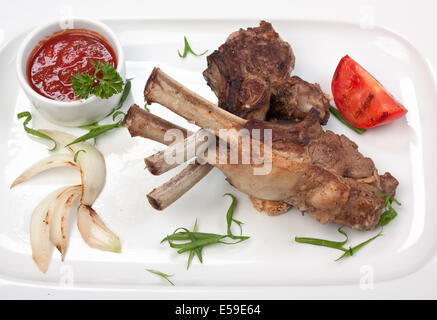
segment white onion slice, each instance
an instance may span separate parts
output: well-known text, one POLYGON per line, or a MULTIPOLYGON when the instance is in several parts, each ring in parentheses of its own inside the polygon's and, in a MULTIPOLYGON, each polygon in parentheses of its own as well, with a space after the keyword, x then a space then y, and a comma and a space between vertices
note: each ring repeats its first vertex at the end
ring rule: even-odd
POLYGON ((50 250, 50 224, 55 202, 58 196, 64 192, 68 187, 64 187, 51 193, 38 204, 32 215, 30 223, 30 241, 32 249, 32 256, 39 269, 44 273, 47 271, 49 262, 50 250))
POLYGON ((67 238, 68 218, 71 207, 78 196, 79 197, 81 194, 81 185, 73 186, 67 188, 56 198, 53 211, 51 215, 50 228, 50 240, 52 243, 59 251, 61 254, 62 260, 64 262, 67 245, 67 238))
MULTIPOLYGON (((77 153, 77 162, 80 168, 82 183, 82 194, 81 203, 88 206, 92 205, 103 189, 106 179, 106 168, 103 155, 97 149, 87 142, 80 142, 67 147, 74 155, 80 150, 86 151, 77 153)), ((48 130, 39 130, 53 139, 61 145, 65 146, 75 140, 75 137, 64 132, 48 130)))
POLYGON ((74 161, 73 155, 69 154, 54 154, 37 162, 27 169, 18 177, 15 180, 10 187, 11 189, 17 185, 26 181, 36 175, 46 170, 53 168, 67 166, 78 168, 78 165, 74 161))
POLYGON ((81 204, 78 209, 77 220, 78 228, 84 241, 91 247, 105 251, 109 251, 119 253, 121 252, 121 244, 119 238, 111 231, 107 228, 103 221, 95 211, 89 206, 81 204))

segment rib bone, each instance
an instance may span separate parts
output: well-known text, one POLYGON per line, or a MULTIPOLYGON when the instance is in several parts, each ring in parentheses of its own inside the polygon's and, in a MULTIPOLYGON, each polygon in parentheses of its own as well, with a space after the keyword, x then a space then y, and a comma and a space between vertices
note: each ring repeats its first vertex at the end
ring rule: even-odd
POLYGON ((144 92, 147 103, 157 102, 179 115, 201 127, 209 129, 218 135, 220 129, 230 129, 243 126, 247 121, 217 107, 213 104, 185 87, 167 75, 158 68, 154 68, 147 82, 144 92))
POLYGON ((196 162, 190 163, 178 174, 164 184, 150 192, 147 196, 149 202, 156 210, 162 210, 166 208, 178 199, 208 174, 213 167, 207 164, 201 165, 196 162))
POLYGON ((133 137, 140 136, 166 145, 170 144, 175 141, 165 141, 164 137, 166 132, 171 129, 178 129, 183 133, 185 138, 193 133, 184 128, 170 122, 154 115, 146 110, 141 109, 138 105, 135 104, 130 107, 126 116, 124 120, 124 125, 128 130, 132 138, 133 137))
POLYGON ((182 141, 176 142, 167 148, 156 153, 146 158, 145 161, 147 168, 153 175, 160 175, 172 169, 198 155, 202 154, 208 147, 212 139, 207 140, 212 134, 206 130, 202 128, 182 141), (171 163, 169 158, 170 156, 173 158, 171 163))
MULTIPOLYGON (((174 202, 187 192, 198 182, 210 172, 213 167, 208 164, 201 165, 197 161, 190 164, 179 173, 163 185, 155 189, 147 195, 150 204, 157 210, 163 210, 174 202)), ((185 129, 143 110, 138 105, 132 105, 129 110, 125 118, 125 125, 128 129, 132 137, 139 136, 146 138, 168 145, 171 141, 165 141, 164 137, 167 130, 172 129, 180 129, 186 136, 192 133, 185 129)))

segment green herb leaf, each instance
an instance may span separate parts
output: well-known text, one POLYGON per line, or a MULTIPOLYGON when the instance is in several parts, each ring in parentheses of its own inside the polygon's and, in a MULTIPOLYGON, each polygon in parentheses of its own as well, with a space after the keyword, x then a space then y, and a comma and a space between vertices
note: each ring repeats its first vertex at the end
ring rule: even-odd
POLYGON ((113 95, 123 91, 124 82, 112 64, 106 61, 103 65, 100 61, 95 62, 91 60, 90 64, 94 67, 94 72, 92 75, 87 73, 77 73, 72 75, 71 80, 73 90, 76 96, 82 99, 87 99, 92 94, 103 99, 107 99, 113 95))
POLYGON ((97 122, 92 123, 87 125, 83 125, 78 127, 79 128, 87 130, 91 130, 96 128, 99 127, 99 123, 97 122))
POLYGON ((98 84, 94 88, 94 94, 99 97, 106 99, 110 97, 115 94, 123 92, 123 87, 124 83, 121 77, 116 70, 112 64, 106 62, 101 66, 100 70, 102 74, 101 78, 97 77, 97 66, 95 75, 97 78, 98 84))
POLYGON ((144 108, 146 111, 150 112, 150 108, 149 110, 148 105, 149 104, 145 103, 144 108))
POLYGON ((120 121, 123 121, 125 116, 126 116, 126 113, 122 111, 118 111, 114 113, 113 116, 113 121, 116 121, 117 116, 119 115, 123 115, 123 116, 120 121))
POLYGON ((337 231, 346 237, 345 241, 339 242, 314 238, 310 238, 296 237, 295 240, 296 242, 314 245, 327 247, 339 250, 345 253, 336 260, 337 261, 347 256, 351 256, 355 253, 360 249, 382 235, 382 230, 375 236, 353 247, 346 248, 343 246, 347 243, 348 239, 347 234, 343 231, 341 227, 337 231))
POLYGON ((26 111, 18 114, 17 113, 17 118, 20 119, 24 117, 26 117, 25 121, 23 123, 24 130, 29 134, 54 142, 54 144, 53 148, 49 149, 49 151, 53 151, 57 148, 57 144, 55 140, 48 136, 40 132, 39 131, 28 127, 27 124, 31 121, 32 117, 30 112, 26 111))
MULTIPOLYGON (((188 270, 194 257, 195 254, 201 263, 203 263, 202 251, 205 247, 216 244, 221 244, 230 245, 239 243, 248 239, 248 236, 237 236, 233 235, 230 229, 231 223, 238 220, 233 219, 233 214, 236 201, 235 197, 230 194, 226 194, 232 197, 232 202, 226 216, 228 226, 226 235, 211 233, 205 233, 196 231, 198 230, 197 218, 192 231, 182 227, 177 229, 171 234, 166 236, 160 243, 168 242, 171 248, 177 249, 177 253, 181 254, 185 252, 189 252, 187 266, 188 270)), ((242 223, 238 221, 240 228, 242 223)))
MULTIPOLYGON (((189 256, 187 264, 187 268, 188 270, 190 266, 193 258, 195 253, 201 263, 203 263, 202 252, 202 248, 196 248, 189 251, 189 256)), ((197 226, 197 218, 193 227, 193 232, 197 232, 198 227, 197 226)), ((192 236, 189 237, 191 241, 194 241, 194 237, 192 236)))
POLYGON ((123 120, 121 120, 117 122, 112 124, 102 125, 97 126, 92 129, 87 133, 79 137, 73 141, 68 144, 67 146, 69 146, 77 143, 86 141, 90 139, 94 139, 106 132, 119 127, 123 126, 123 120))
POLYGON ((399 206, 403 205, 391 195, 384 193, 379 192, 375 190, 370 190, 376 195, 385 199, 384 202, 385 209, 386 209, 381 215, 378 222, 378 226, 383 227, 390 223, 393 219, 397 217, 398 214, 392 205, 392 202, 396 203, 399 206))
POLYGON ((145 270, 151 273, 155 274, 163 278, 168 281, 171 285, 175 286, 173 282, 168 278, 173 276, 174 275, 169 275, 156 270, 151 269, 147 269, 145 270))
POLYGON ((378 226, 383 227, 385 226, 393 220, 397 216, 397 212, 391 207, 389 209, 382 213, 382 214, 378 223, 378 226))
POLYGON ((86 99, 90 96, 89 95, 93 93, 93 88, 95 84, 95 80, 94 79, 90 74, 86 73, 82 74, 78 72, 78 73, 72 75, 71 81, 73 90, 75 95, 81 99, 86 99))
POLYGON ((385 198, 385 209, 386 209, 382 214, 378 223, 378 226, 383 227, 387 225, 389 223, 395 218, 396 218, 397 214, 396 210, 392 207, 392 202, 396 203, 397 205, 401 206, 401 203, 391 195, 378 192, 379 191, 372 190, 372 192, 376 194, 378 196, 385 198))
POLYGON ((77 158, 79 153, 81 152, 85 152, 86 154, 86 150, 80 149, 82 150, 78 150, 74 155, 74 162, 77 162, 77 158))
POLYGON ((379 233, 375 236, 357 245, 358 246, 351 247, 347 250, 346 250, 344 254, 337 259, 335 260, 337 261, 347 256, 351 256, 355 253, 360 249, 374 240, 379 237, 382 236, 382 230, 383 232, 382 228, 379 233))
MULTIPOLYGON (((184 231, 176 232, 164 238, 161 242, 167 241, 172 248, 179 249, 177 253, 181 253, 197 248, 202 248, 212 244, 222 243, 223 244, 235 244, 244 241, 250 238, 246 236, 232 236, 216 234, 209 233, 195 232, 190 231, 186 229, 184 231), (237 241, 231 242, 222 241, 227 238, 237 241), (173 241, 189 241, 184 243, 176 243, 173 241)), ((177 230, 182 228, 178 228, 177 230)))
POLYGON ((364 134, 362 133, 366 132, 366 129, 358 128, 352 125, 346 121, 338 110, 332 106, 330 106, 329 109, 331 113, 332 114, 341 122, 357 133, 360 134, 364 134))
POLYGON ((187 58, 185 57, 190 53, 196 56, 201 56, 207 53, 209 51, 207 50, 206 50, 202 53, 201 54, 197 54, 191 49, 190 44, 189 44, 187 39, 185 35, 184 38, 184 52, 182 55, 178 49, 178 54, 180 58, 187 58))
POLYGON ((233 236, 231 229, 231 225, 233 221, 235 223, 239 226, 240 230, 240 237, 242 234, 242 222, 233 218, 234 210, 236 203, 236 197, 230 193, 227 193, 223 195, 225 196, 229 196, 232 198, 232 202, 227 212, 226 218, 227 222, 227 235, 229 236, 233 236))
POLYGON ((295 241, 299 243, 302 243, 314 245, 328 247, 344 251, 348 251, 342 247, 347 243, 348 239, 348 237, 346 233, 342 230, 341 226, 337 231, 346 237, 345 241, 339 242, 321 239, 313 238, 299 237, 295 237, 295 241))
MULTIPOLYGON (((98 121, 91 124, 78 127, 80 128, 88 130, 89 130, 89 132, 79 137, 72 142, 67 145, 68 146, 81 142, 86 141, 90 139, 94 139, 94 146, 96 143, 96 138, 100 135, 115 128, 123 126, 124 119, 126 115, 123 111, 118 111, 113 114, 113 121, 116 121, 117 116, 122 115, 124 116, 118 121, 112 124, 103 125, 99 125, 98 121)), ((115 109, 110 113, 112 114, 115 110, 115 109)))
POLYGON ((121 108, 126 100, 130 92, 131 88, 131 79, 127 79, 119 102, 117 105, 107 116, 112 115, 113 113, 121 108))

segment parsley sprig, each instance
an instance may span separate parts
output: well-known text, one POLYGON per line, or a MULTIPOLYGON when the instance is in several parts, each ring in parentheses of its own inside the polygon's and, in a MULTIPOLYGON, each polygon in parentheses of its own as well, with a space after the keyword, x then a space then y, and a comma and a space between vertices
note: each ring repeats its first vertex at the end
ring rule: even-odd
POLYGON ((73 91, 74 91, 75 95, 81 99, 87 99, 92 94, 103 99, 107 99, 115 94, 121 93, 123 90, 124 84, 123 80, 112 64, 105 62, 103 65, 100 60, 96 62, 92 61, 90 63, 94 69, 94 74, 84 73, 79 73, 73 74, 71 79, 73 91))

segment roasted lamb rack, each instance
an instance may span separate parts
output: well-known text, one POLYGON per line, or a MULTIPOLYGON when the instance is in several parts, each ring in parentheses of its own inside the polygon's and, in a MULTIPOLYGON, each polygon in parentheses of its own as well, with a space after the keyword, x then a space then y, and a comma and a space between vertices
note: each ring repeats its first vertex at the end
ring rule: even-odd
MULTIPOLYGON (((271 146, 272 166, 270 173, 263 175, 253 175, 253 169, 258 165, 252 164, 220 164, 215 157, 219 156, 219 152, 212 154, 207 153, 203 156, 209 163, 222 171, 233 186, 252 197, 289 203, 302 212, 312 216, 322 223, 333 222, 349 226, 358 230, 372 230, 379 220, 385 201, 378 193, 394 194, 398 183, 389 173, 379 175, 372 160, 361 155, 357 149, 357 145, 342 135, 337 135, 330 131, 324 132, 320 125, 320 114, 314 108, 302 122, 294 124, 277 124, 256 120, 246 120, 236 116, 220 108, 192 92, 155 67, 145 87, 145 96, 148 103, 157 102, 197 125, 218 135, 221 129, 233 129, 236 135, 242 129, 271 129, 273 137, 271 146)), ((239 153, 246 152, 239 149, 239 153)))

